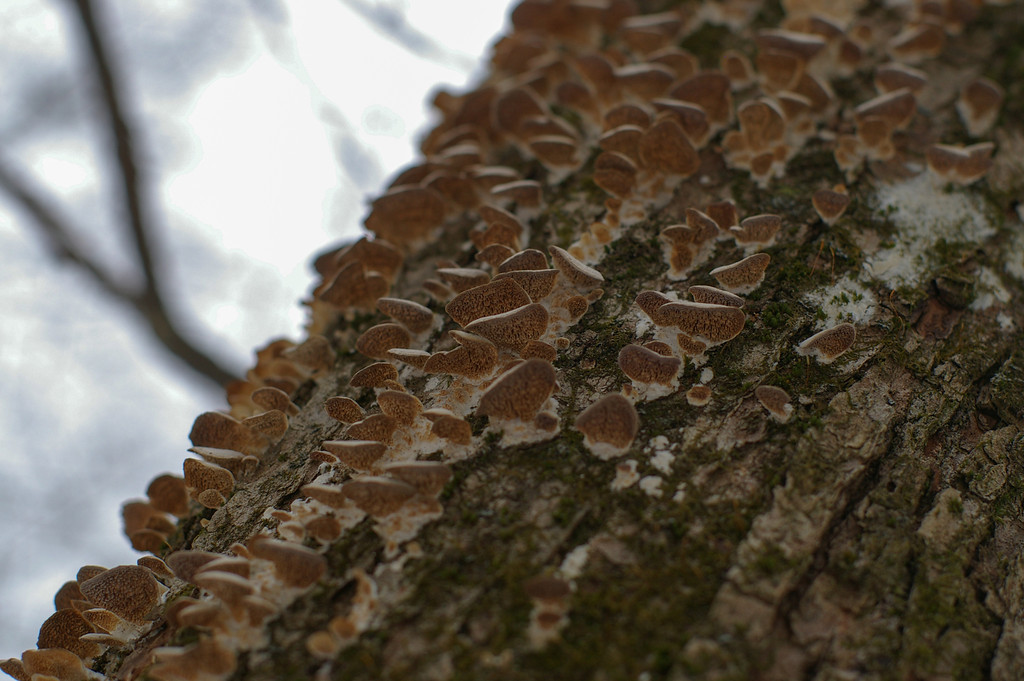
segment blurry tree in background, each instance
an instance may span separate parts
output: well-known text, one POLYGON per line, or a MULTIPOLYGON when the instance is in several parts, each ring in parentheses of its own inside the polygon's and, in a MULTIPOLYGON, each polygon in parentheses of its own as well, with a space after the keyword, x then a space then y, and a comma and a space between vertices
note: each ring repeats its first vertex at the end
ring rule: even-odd
POLYGON ((303 315, 296 301, 309 287, 308 258, 329 242, 357 234, 367 196, 379 191, 387 173, 413 157, 412 133, 423 125, 428 88, 443 80, 465 83, 504 16, 506 0, 475 4, 463 12, 480 33, 438 37, 417 2, 226 0, 213 3, 103 0, 6 0, 0 4, 0 269, 0 312, 6 323, 0 338, 0 431, 5 435, 2 511, 9 520, 0 540, 19 543, 19 552, 0 556, 0 597, 7 615, 0 627, 0 657, 15 655, 32 643, 55 588, 82 562, 133 562, 132 552, 118 529, 120 503, 143 492, 154 471, 179 469, 189 424, 198 412, 223 405, 221 385, 243 374, 252 348, 275 336, 297 333, 303 315), (386 60, 372 68, 348 69, 331 62, 331 47, 343 53, 374 50, 386 60), (394 102, 369 89, 358 80, 373 79, 396 92, 394 102), (341 102, 347 81, 353 94, 341 102))

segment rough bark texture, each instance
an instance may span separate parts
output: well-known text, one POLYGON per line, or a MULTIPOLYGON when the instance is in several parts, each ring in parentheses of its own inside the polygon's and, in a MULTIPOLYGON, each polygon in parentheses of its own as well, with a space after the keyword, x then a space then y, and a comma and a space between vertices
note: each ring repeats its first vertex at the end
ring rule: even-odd
MULTIPOLYGON (((910 128, 895 135, 896 157, 862 167, 848 177, 851 208, 837 224, 826 227, 810 205, 812 192, 844 179, 834 162, 835 134, 816 134, 786 165, 785 176, 762 188, 725 162, 714 140, 701 151, 701 168, 603 248, 593 265, 604 275, 604 294, 563 335, 569 343, 556 357, 558 430, 545 441, 509 446, 485 418, 469 413, 475 442, 450 464, 455 475, 439 497, 444 512, 400 548, 386 546, 369 517, 321 548, 329 566, 323 578, 264 623, 265 641, 238 652, 234 679, 568 679, 994 679, 1024 679, 1024 309, 1024 237, 1015 204, 1023 189, 1024 10, 985 5, 960 34, 949 33, 942 55, 919 66, 932 77, 910 128), (592 456, 571 424, 584 407, 630 383, 616 364, 621 347, 650 338, 654 330, 632 302, 642 290, 684 293, 689 284, 715 284, 708 271, 742 258, 742 249, 725 241, 684 281, 669 280, 659 232, 685 220, 685 209, 733 198, 741 216, 777 213, 784 221, 764 283, 745 297, 746 324, 739 337, 683 364, 678 389, 659 399, 637 401, 640 430, 627 453, 609 462, 592 456), (999 147, 988 178, 967 188, 911 185, 930 143, 969 140, 951 107, 961 85, 981 73, 1002 84, 1008 93, 993 138, 999 147), (959 220, 989 225, 981 232, 924 223, 908 237, 904 199, 886 203, 884 187, 902 184, 948 198, 964 210, 959 220), (821 327, 854 316, 858 340, 831 365, 796 354, 794 347, 821 327), (361 623, 362 633, 319 658, 309 650, 309 636, 344 614, 361 623), (779 386, 793 397, 793 414, 784 424, 772 419, 753 395, 757 385, 779 386), (541 575, 558 577, 571 591, 544 604, 526 585, 541 575), (912 274, 887 284, 879 254, 894 247, 912 274), (542 612, 553 613, 553 640, 538 645, 528 633, 542 612), (690 406, 685 389, 700 382, 713 390, 709 405, 690 406), (858 297, 875 303, 869 313, 856 312, 858 297), (364 572, 378 591, 367 601, 364 572)), ((385 317, 360 313, 330 323, 326 330, 338 357, 330 372, 300 385, 291 397, 301 408, 282 440, 265 452, 257 479, 239 483, 225 505, 184 518, 168 545, 221 552, 277 525, 266 509, 288 509, 313 478, 339 483, 353 473, 312 463, 308 455, 346 430, 322 411, 328 397, 347 394, 372 412, 375 393, 348 387, 349 377, 368 360, 353 349, 358 335, 385 317)), ((560 181, 522 151, 495 143, 486 157, 545 183, 542 211, 528 222, 530 247, 569 246, 606 213, 606 196, 592 181, 592 159, 560 181)), ((471 211, 450 216, 430 243, 410 253, 390 295, 428 302, 420 288, 440 259, 476 268, 469 237, 478 215, 471 211)), ((779 6, 767 2, 745 29, 706 24, 673 40, 712 67, 725 47, 753 54, 751 35, 782 20, 779 6)), ((155 646, 186 645, 209 635, 201 629, 160 624, 136 643, 107 651, 96 666, 129 677, 149 663, 155 646)), ((869 51, 862 68, 832 81, 841 108, 816 126, 819 132, 850 132, 851 107, 874 97, 870 75, 885 54, 869 51)), ((400 382, 428 406, 449 384, 400 364, 400 382)), ((905 20, 904 12, 872 5, 862 10, 862 22, 891 37, 905 20)), ((453 450, 440 442, 422 458, 445 460, 453 450)), ((912 219, 946 221, 927 206, 912 219)), ((192 594, 192 588, 173 581, 173 596, 192 594)), ((423 348, 441 345, 436 330, 423 348)))

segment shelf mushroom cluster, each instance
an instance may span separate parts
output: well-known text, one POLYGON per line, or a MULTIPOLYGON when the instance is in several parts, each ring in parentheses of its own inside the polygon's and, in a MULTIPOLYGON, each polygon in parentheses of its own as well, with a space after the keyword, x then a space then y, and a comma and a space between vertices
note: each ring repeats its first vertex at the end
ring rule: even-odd
MULTIPOLYGON (((83 679, 103 649, 135 641, 156 628, 196 628, 202 635, 190 645, 156 647, 147 675, 167 681, 227 678, 240 652, 265 645, 265 624, 326 575, 325 549, 368 516, 385 543, 385 559, 415 554, 413 540, 424 524, 444 517, 439 495, 452 476, 452 464, 473 454, 491 432, 505 444, 553 439, 563 431, 556 359, 570 344, 571 329, 604 294, 603 254, 627 229, 720 166, 745 172, 762 188, 785 175, 789 164, 811 143, 830 145, 838 168, 852 179, 867 164, 900 160, 928 78, 927 65, 977 13, 977 3, 917 2, 890 12, 886 22, 903 12, 902 24, 881 29, 858 17, 863 1, 783 0, 784 18, 778 28, 751 27, 764 2, 728 0, 642 15, 632 0, 524 0, 511 12, 513 31, 495 45, 489 78, 466 95, 438 94, 433 102, 443 119, 422 143, 423 160, 399 173, 365 218, 372 236, 321 253, 313 262, 320 279, 310 296, 309 336, 300 343, 276 340, 257 352, 255 367, 227 388, 228 412, 208 412, 196 418, 182 476, 160 475, 147 488, 147 498, 124 505, 124 530, 137 550, 163 553, 177 530, 176 521, 205 508, 221 513, 240 485, 254 485, 277 469, 270 457, 294 425, 315 421, 333 434, 297 455, 312 473, 287 509, 267 508, 262 531, 220 554, 189 549, 142 557, 136 566, 84 567, 55 597, 56 612, 40 628, 38 648, 0 664, 14 679, 83 679), (594 185, 608 196, 600 219, 574 230, 575 242, 543 243, 536 217, 546 205, 544 188, 590 167, 594 185), (725 50, 711 68, 679 45, 707 23, 726 25, 733 34, 750 38, 743 48, 725 50), (859 103, 841 102, 832 89, 835 79, 867 76, 878 94, 859 103), (412 255, 470 223, 467 243, 442 244, 429 272, 406 266, 412 255), (368 359, 344 387, 324 385, 343 348, 368 359), (376 320, 350 344, 336 333, 340 320, 361 323, 368 315, 376 320)), ((781 215, 740 216, 729 196, 717 196, 702 209, 687 208, 684 222, 661 229, 669 282, 693 277, 727 238, 745 257, 709 271, 710 282, 689 286, 690 300, 677 300, 657 290, 642 291, 634 301, 657 328, 656 339, 620 348, 619 368, 632 381, 623 392, 599 396, 573 422, 592 454, 608 460, 629 451, 642 425, 634 403, 677 392, 682 363, 736 337, 745 326, 744 296, 759 287, 772 260, 763 250, 789 235, 781 215)), ((351 611, 305 639, 310 654, 328 662, 370 625, 382 606, 372 574, 351 570, 357 593, 351 611)), ((935 144, 919 152, 938 181, 968 184, 982 178, 992 164, 993 144, 979 140, 968 146, 935 144)), ((969 138, 987 135, 998 116, 1005 92, 994 82, 977 77, 964 85, 954 106, 969 138)), ((551 640, 566 623, 566 583, 547 577, 526 584, 540 641, 551 640)), ((795 352, 830 363, 853 346, 857 329, 845 322, 802 341, 795 352)), ((851 199, 843 186, 807 196, 827 226, 841 218, 851 199)), ((763 384, 754 396, 780 422, 793 412, 788 394, 763 384)), ((705 379, 685 392, 690 405, 704 405, 713 397, 705 379)), ((624 478, 636 477, 635 461, 617 466, 624 478)))

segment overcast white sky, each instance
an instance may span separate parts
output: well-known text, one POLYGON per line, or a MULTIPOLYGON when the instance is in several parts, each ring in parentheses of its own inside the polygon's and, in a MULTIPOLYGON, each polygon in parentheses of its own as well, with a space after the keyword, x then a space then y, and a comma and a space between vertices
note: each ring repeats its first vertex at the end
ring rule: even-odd
MULTIPOLYGON (((506 18, 509 0, 218 0, 95 0, 106 16, 130 92, 140 145, 156 185, 160 231, 156 237, 178 309, 196 339, 234 367, 249 367, 252 349, 275 336, 298 338, 303 316, 297 302, 310 289, 309 255, 334 241, 358 233, 367 197, 378 193, 389 175, 412 161, 429 112, 425 101, 438 83, 461 91, 474 75, 506 18), (399 41, 372 28, 351 6, 392 8, 405 22, 399 41)), ((4 491, 0 498, 0 660, 34 646, 38 627, 53 610, 52 594, 84 564, 133 564, 137 556, 121 533, 119 505, 143 494, 148 481, 163 471, 180 474, 191 422, 200 411, 225 407, 225 401, 150 343, 144 329, 128 310, 103 296, 82 272, 56 265, 30 223, 0 191, 0 480, 4 491)), ((0 151, 51 193, 83 243, 116 273, 133 276, 121 225, 111 206, 105 146, 99 144, 74 24, 59 0, 2 0, 0 12, 0 151)))

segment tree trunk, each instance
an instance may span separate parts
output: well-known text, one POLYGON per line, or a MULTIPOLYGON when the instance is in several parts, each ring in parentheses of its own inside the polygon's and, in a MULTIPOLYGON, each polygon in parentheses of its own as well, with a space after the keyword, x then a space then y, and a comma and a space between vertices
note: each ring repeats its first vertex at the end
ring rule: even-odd
MULTIPOLYGON (((610 179, 595 180, 596 131, 584 106, 558 101, 559 78, 582 84, 605 113, 622 99, 656 111, 647 98, 664 97, 677 86, 619 73, 604 89, 571 57, 601 48, 626 63, 655 60, 654 50, 679 45, 715 69, 724 48, 756 56, 753 37, 787 19, 775 3, 728 2, 699 16, 735 22, 730 28, 700 18, 692 3, 646 24, 617 15, 628 3, 612 2, 602 13, 568 3, 526 2, 514 16, 515 36, 498 44, 494 74, 475 94, 460 98, 438 96, 444 120, 424 144, 438 165, 441 138, 461 124, 478 141, 484 163, 511 166, 519 177, 542 182, 543 202, 533 216, 521 203, 510 209, 526 227, 523 244, 569 248, 603 275, 600 298, 562 271, 554 292, 540 301, 551 310, 545 340, 557 349, 552 403, 559 424, 546 432, 527 395, 514 400, 528 421, 497 419, 497 406, 478 411, 480 387, 496 381, 426 373, 396 360, 398 382, 427 408, 457 405, 473 428, 469 447, 425 435, 430 423, 399 427, 385 460, 446 460, 454 473, 441 494, 438 516, 414 532, 397 533, 397 517, 363 518, 351 500, 340 511, 304 502, 303 486, 315 481, 334 486, 366 474, 310 457, 326 440, 342 439, 346 426, 324 413, 330 396, 350 396, 371 414, 382 389, 351 388, 352 373, 369 363, 355 348, 360 333, 388 319, 374 310, 326 306, 319 289, 314 329, 329 337, 338 358, 329 371, 297 385, 291 400, 302 408, 251 480, 240 479, 226 503, 214 510, 196 506, 167 540, 170 547, 225 553, 259 533, 302 541, 326 557, 327 570, 310 589, 274 592, 276 581, 261 581, 257 592, 276 601, 282 610, 253 628, 259 637, 158 620, 153 629, 123 647, 110 647, 93 667, 130 679, 154 662, 153 650, 213 640, 235 653, 235 670, 209 676, 238 679, 1024 679, 1024 235, 1014 202, 1024 189, 1024 7, 928 2, 913 10, 878 7, 876 2, 837 22, 808 71, 830 83, 835 97, 808 115, 811 133, 802 137, 789 120, 777 178, 751 179, 757 121, 741 118, 745 139, 716 136, 699 150, 699 170, 671 165, 680 161, 679 148, 641 132, 634 160, 638 179, 608 204, 610 179), (685 300, 688 285, 717 285, 710 270, 740 260, 747 251, 772 256, 763 283, 744 295, 745 326, 735 338, 695 356, 679 346, 678 329, 656 324, 633 302, 641 291, 659 291, 685 300), (872 79, 888 50, 903 59, 917 59, 900 30, 945 40, 915 65, 928 76, 909 125, 885 124, 894 152, 871 146, 869 124, 853 108, 877 96, 872 79), (574 426, 578 414, 606 394, 627 393, 639 418, 639 429, 627 451, 602 459, 574 426), (686 210, 732 199, 741 218, 767 213, 782 216, 781 230, 771 245, 740 246, 744 234, 722 230, 701 250, 697 230, 662 231, 687 220, 686 210), (939 159, 925 160, 932 144, 994 140, 999 148, 987 178, 969 185, 945 185, 939 159), (658 339, 682 360, 675 383, 659 389, 629 379, 619 366, 622 347, 658 339), (980 74, 1007 89, 997 127, 971 137, 954 108, 964 86, 980 74), (565 169, 516 116, 531 116, 531 107, 572 127, 579 166, 565 169), (818 331, 850 321, 856 329, 856 342, 830 364, 798 352, 798 345, 818 331), (833 225, 825 225, 810 198, 815 192, 845 180, 851 206, 833 225), (532 62, 532 97, 491 98, 514 89, 511 80, 537 45, 552 46, 532 62), (776 418, 754 395, 758 385, 787 391, 790 411, 776 418), (341 537, 314 541, 308 523, 312 517, 339 517, 341 537), (710 387, 710 402, 693 406, 695 384, 710 387), (670 264, 672 235, 686 234, 670 264)), ((394 223, 378 202, 367 224, 406 250, 404 265, 387 294, 428 303, 442 325, 410 346, 434 352, 454 347, 447 332, 460 326, 422 292, 437 264, 491 271, 473 257, 488 240, 480 236, 479 209, 455 210, 446 198, 442 226, 426 217, 444 186, 428 175, 442 165, 408 175, 434 197, 394 223)), ((782 98, 770 80, 738 89, 733 71, 734 108, 762 96, 782 98)), ((440 176, 465 180, 469 172, 450 160, 440 176)), ((199 595, 180 580, 168 580, 172 596, 199 595)), ((165 660, 150 668, 155 679, 175 677, 165 660)), ((503 348, 499 365, 508 370, 519 352, 503 348)), ((277 383, 250 374, 248 389, 277 383)), ((843 13, 840 3, 804 3, 843 13)), ((788 23, 827 34, 824 24, 788 23)), ((798 2, 782 2, 794 23, 798 2)), ((651 118, 648 131, 672 117, 651 118)))

